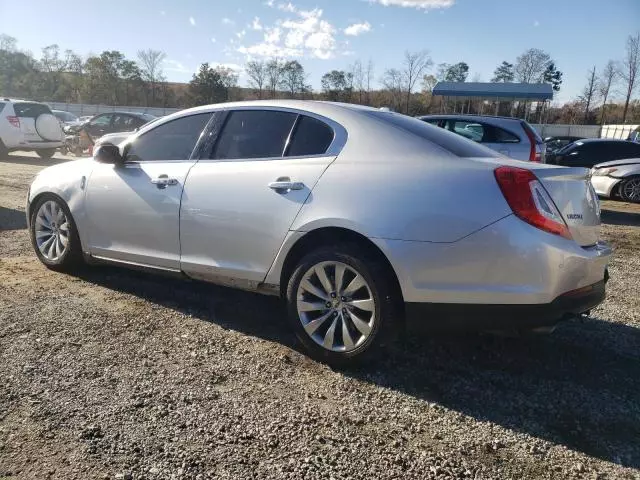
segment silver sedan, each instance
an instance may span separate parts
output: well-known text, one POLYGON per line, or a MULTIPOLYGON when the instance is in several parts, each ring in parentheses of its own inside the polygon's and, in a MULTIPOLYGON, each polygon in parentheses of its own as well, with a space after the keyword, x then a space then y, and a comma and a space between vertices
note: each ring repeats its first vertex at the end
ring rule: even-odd
POLYGON ((603 300, 611 249, 599 241, 600 208, 585 168, 566 168, 512 160, 450 132, 400 114, 352 105, 299 101, 262 101, 205 106, 179 112, 142 128, 121 145, 102 145, 92 158, 48 167, 37 176, 29 191, 27 214, 35 254, 49 269, 71 270, 83 262, 108 263, 173 273, 238 288, 281 296, 286 301, 291 325, 309 354, 328 363, 345 364, 373 353, 401 327, 534 328, 588 311, 603 300))

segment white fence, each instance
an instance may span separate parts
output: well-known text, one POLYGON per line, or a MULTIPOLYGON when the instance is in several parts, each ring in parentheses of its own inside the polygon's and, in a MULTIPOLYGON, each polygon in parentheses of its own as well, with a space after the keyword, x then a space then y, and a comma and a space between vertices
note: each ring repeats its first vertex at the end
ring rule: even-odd
POLYGON ((127 106, 114 106, 102 105, 80 104, 53 102, 45 102, 54 110, 62 110, 70 112, 78 116, 85 116, 116 111, 121 111, 143 113, 147 113, 156 116, 164 116, 179 111, 180 109, 174 108, 127 106))

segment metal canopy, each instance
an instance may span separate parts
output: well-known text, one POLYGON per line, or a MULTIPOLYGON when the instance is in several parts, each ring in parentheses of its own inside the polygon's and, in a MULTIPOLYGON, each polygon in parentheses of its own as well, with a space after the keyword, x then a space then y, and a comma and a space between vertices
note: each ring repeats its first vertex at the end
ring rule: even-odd
POLYGON ((553 99, 553 90, 551 84, 538 83, 534 84, 524 83, 496 83, 474 82, 438 82, 434 88, 432 94, 441 96, 458 97, 504 98, 515 99, 529 99, 542 101, 553 99))

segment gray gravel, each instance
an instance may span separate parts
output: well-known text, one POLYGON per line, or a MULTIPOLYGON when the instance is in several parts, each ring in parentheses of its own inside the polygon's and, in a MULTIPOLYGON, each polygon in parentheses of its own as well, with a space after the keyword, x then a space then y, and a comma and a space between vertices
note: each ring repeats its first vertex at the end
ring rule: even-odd
POLYGON ((640 226, 640 208, 606 201, 604 206, 618 211, 605 216, 604 234, 619 247, 611 268, 608 299, 587 318, 566 323, 550 336, 512 338, 484 335, 419 337, 396 344, 379 363, 348 372, 336 372, 301 355, 285 324, 283 310, 278 300, 195 282, 186 282, 106 267, 89 269, 74 277, 48 271, 32 256, 21 216, 28 183, 45 162, 30 156, 13 157, 0 165, 0 479, 30 478, 81 479, 228 479, 297 478, 369 479, 640 478, 640 226))

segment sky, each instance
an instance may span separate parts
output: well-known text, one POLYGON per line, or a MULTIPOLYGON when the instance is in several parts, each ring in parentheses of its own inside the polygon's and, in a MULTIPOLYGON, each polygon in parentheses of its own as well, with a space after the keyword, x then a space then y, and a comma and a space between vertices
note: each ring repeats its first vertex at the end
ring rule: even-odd
POLYGON ((167 55, 163 68, 169 81, 188 82, 201 63, 220 64, 239 70, 241 85, 248 85, 241 66, 249 59, 266 59, 276 56, 283 59, 297 59, 305 67, 310 85, 319 90, 321 75, 333 69, 345 69, 356 60, 374 63, 376 80, 380 79, 386 68, 401 68, 404 51, 428 50, 434 64, 428 73, 435 73, 438 63, 466 62, 470 67, 469 80, 489 81, 496 66, 504 60, 514 63, 518 55, 530 47, 548 51, 564 75, 561 91, 555 98, 559 103, 575 99, 586 83, 587 71, 595 65, 599 71, 609 59, 622 59, 627 36, 640 30, 640 0, 537 0, 533 1, 509 0, 223 0, 115 0, 94 2, 37 0, 24 1, 0 0, 0 32, 17 38, 19 47, 39 57, 42 47, 56 43, 63 49, 71 49, 85 57, 106 50, 119 50, 133 60, 138 50, 150 48, 164 51, 167 55))

